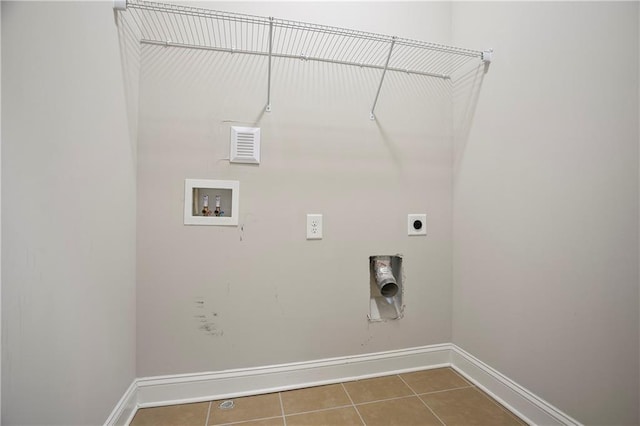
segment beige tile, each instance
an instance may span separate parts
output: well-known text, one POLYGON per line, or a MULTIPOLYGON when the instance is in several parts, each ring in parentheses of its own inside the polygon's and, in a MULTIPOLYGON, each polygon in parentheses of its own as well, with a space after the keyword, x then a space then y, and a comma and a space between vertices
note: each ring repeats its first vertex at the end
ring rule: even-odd
POLYGON ((322 386, 290 391, 281 393, 282 401, 285 415, 330 408, 347 406, 352 404, 342 385, 338 384, 322 386))
POLYGON ((366 402, 377 401, 386 399, 414 395, 411 390, 397 375, 344 383, 346 389, 355 404, 366 402))
POLYGON ((437 369, 427 370, 409 373, 401 374, 402 379, 418 394, 423 393, 473 386, 450 368, 439 368, 437 369))
POLYGON ((467 426, 476 425, 490 425, 494 426, 515 425, 523 424, 514 416, 498 405, 474 387, 467 388, 420 395, 420 397, 447 426, 463 425, 467 426))
POLYGON ((327 426, 331 425, 340 426, 349 426, 353 425, 362 426, 363 424, 354 407, 349 407, 325 410, 287 416, 286 417, 286 426, 327 426))
POLYGON ((210 412, 209 419, 209 425, 215 425, 227 423, 261 419, 282 416, 282 412, 280 403, 280 399, 277 393, 245 397, 231 399, 234 403, 234 407, 230 409, 220 409, 219 404, 225 400, 213 401, 210 412))
POLYGON ((441 426, 442 424, 424 404, 417 396, 410 397, 358 405, 357 408, 364 421, 367 426, 401 426, 436 425, 441 426))
POLYGON ((134 418, 129 426, 189 426, 193 425, 202 426, 206 421, 209 402, 186 404, 149 408, 143 408, 138 410, 134 418))

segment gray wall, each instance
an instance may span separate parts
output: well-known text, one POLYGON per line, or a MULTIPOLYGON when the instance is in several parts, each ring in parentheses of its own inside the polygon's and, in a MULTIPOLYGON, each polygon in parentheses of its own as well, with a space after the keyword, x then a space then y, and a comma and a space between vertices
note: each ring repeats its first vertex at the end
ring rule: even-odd
POLYGON ((117 33, 111 3, 42 3, 2 1, 2 203, 2 424, 102 424, 135 376, 135 166, 128 132, 117 33))
POLYGON ((589 424, 638 424, 638 3, 589 2, 553 3, 454 3, 454 43, 471 47, 494 46, 497 56, 484 80, 469 139, 459 146, 461 159, 454 178, 454 233, 453 342, 582 422, 589 424))
MULTIPOLYGON (((401 74, 388 73, 376 110, 378 121, 369 121, 369 113, 380 79, 380 71, 293 60, 273 60, 272 113, 265 113, 267 73, 265 58, 151 46, 142 48, 138 161, 137 373, 141 376, 257 366, 364 353, 448 342, 451 338, 451 187, 452 167, 450 82, 401 74), (240 180, 240 225, 236 227, 183 226, 182 218, 184 178, 240 180), (404 254, 406 317, 394 322, 369 324, 369 255, 404 254), (228 164, 230 125, 255 125, 262 128, 262 163, 258 166, 228 164), (427 212, 429 237, 407 237, 407 213, 427 212), (324 213, 324 240, 305 240, 306 213, 324 213)), ((435 3, 285 4, 244 4, 241 11, 403 35, 446 43, 450 36, 450 4, 435 3)))

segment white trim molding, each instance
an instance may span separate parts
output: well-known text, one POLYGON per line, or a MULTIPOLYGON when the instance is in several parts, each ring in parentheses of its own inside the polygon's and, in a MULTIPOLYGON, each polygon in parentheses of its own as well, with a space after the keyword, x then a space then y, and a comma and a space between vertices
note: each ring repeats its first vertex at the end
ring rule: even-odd
POLYGON ((582 424, 507 377, 457 346, 452 344, 451 367, 503 405, 528 423, 534 425, 565 425, 578 426, 582 424))
POLYGON ((108 418, 105 423, 105 426, 126 426, 130 424, 138 408, 137 397, 137 378, 131 384, 117 404, 108 418))
POLYGON ((534 425, 581 425, 577 421, 455 345, 447 343, 405 349, 303 362, 211 372, 139 378, 134 381, 107 420, 105 426, 129 425, 138 408, 152 407, 232 398, 342 382, 442 367, 451 367, 528 423, 534 425))
POLYGON ((424 347, 311 361, 198 374, 189 374, 138 379, 138 407, 145 407, 190 402, 196 402, 268 393, 386 375, 419 370, 430 367, 440 367, 450 365, 451 344, 424 347))

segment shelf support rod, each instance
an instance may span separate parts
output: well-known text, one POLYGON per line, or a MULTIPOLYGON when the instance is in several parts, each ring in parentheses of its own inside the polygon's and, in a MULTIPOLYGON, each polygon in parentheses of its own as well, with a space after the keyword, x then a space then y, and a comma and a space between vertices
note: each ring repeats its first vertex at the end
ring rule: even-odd
POLYGON ((271 80, 272 58, 272 53, 273 31, 273 24, 274 18, 269 16, 269 41, 268 64, 268 76, 267 99, 267 103, 265 111, 267 112, 271 112, 271 97, 270 99, 271 91, 271 80))
POLYGON ((370 119, 375 120, 374 112, 378 99, 384 79, 390 60, 394 45, 396 41, 396 37, 394 36, 391 41, 388 55, 385 64, 379 85, 377 91, 370 113, 370 119))

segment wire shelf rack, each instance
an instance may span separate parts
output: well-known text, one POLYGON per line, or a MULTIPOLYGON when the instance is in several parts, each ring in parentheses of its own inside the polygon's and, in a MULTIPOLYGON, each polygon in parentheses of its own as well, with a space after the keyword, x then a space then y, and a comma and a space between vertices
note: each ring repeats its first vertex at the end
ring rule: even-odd
POLYGON ((361 31, 281 19, 218 11, 187 6, 138 0, 121 0, 121 5, 116 7, 119 13, 126 13, 138 29, 141 43, 255 55, 268 57, 268 87, 266 111, 271 111, 271 58, 298 59, 377 69, 381 71, 380 82, 369 117, 374 120, 374 111, 386 72, 398 72, 447 79, 457 70, 473 61, 490 62, 491 51, 478 51, 361 31))

